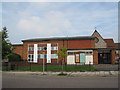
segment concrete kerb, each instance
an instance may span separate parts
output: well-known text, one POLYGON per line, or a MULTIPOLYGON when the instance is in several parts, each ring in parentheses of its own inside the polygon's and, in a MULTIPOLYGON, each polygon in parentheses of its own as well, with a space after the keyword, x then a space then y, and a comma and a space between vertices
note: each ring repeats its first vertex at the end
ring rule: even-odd
MULTIPOLYGON (((118 71, 98 71, 94 72, 63 72, 67 74, 67 76, 100 76, 104 77, 109 76, 118 76, 118 71)), ((43 75, 43 72, 28 72, 30 71, 21 72, 15 71, 17 72, 13 71, 15 72, 11 71, 7 72, 9 71, 4 71, 3 74, 7 73, 8 74, 17 74, 15 75, 19 74, 23 74, 22 75, 26 74, 33 75, 43 75)), ((44 72, 45 75, 54 76, 58 75, 60 72, 44 72)))

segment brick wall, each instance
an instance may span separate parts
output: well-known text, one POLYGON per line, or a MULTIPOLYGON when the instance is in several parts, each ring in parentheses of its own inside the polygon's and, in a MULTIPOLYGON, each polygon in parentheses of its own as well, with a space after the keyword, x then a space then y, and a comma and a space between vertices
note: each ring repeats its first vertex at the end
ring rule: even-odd
POLYGON ((23 58, 23 46, 21 45, 14 45, 13 48, 14 48, 13 52, 18 54, 22 57, 20 58, 23 58))
POLYGON ((94 48, 95 46, 94 40, 70 40, 69 43, 68 48, 71 49, 79 49, 90 48, 94 48))
POLYGON ((112 64, 115 64, 115 49, 114 51, 113 49, 111 55, 112 53, 111 57, 112 55, 112 64))
POLYGON ((93 50, 93 64, 98 64, 98 51, 97 50, 93 50))
MULTIPOLYGON (((65 48, 72 49, 79 49, 90 48, 94 48, 95 46, 94 40, 72 40, 66 41, 68 40, 64 41, 60 40, 62 41, 47 41, 33 42, 24 42, 24 43, 22 47, 18 46, 16 46, 15 52, 20 54, 22 57, 22 59, 27 60, 28 58, 27 59, 28 55, 28 45, 31 44, 47 43, 52 43, 50 44, 54 43, 58 43, 58 52, 61 52, 60 49, 61 48, 64 46, 65 48)), ((63 63, 67 63, 67 58, 66 56, 63 60, 63 63)), ((56 63, 57 61, 57 60, 52 60, 53 63, 56 63)), ((60 63, 60 58, 58 57, 58 62, 60 63)), ((42 62, 42 60, 38 60, 38 62, 42 62)))

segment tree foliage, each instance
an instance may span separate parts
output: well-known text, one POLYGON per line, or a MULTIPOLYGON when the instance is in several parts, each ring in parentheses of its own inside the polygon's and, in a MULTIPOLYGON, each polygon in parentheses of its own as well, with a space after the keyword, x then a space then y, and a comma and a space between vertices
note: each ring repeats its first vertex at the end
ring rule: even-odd
POLYGON ((2 36, 2 57, 3 59, 7 58, 7 57, 12 51, 12 44, 9 42, 8 37, 8 32, 6 27, 3 27, 2 32, 1 30, 2 36))
POLYGON ((66 51, 67 53, 67 48, 60 48, 61 52, 57 53, 56 53, 59 57, 61 59, 62 69, 62 75, 63 73, 63 58, 66 57, 67 57, 66 51))
POLYGON ((7 57, 9 60, 9 62, 20 61, 22 61, 21 56, 19 54, 13 53, 9 53, 11 54, 7 55, 7 57))
POLYGON ((61 58, 59 59, 63 60, 63 58, 67 56, 66 51, 67 53, 67 48, 60 48, 61 52, 59 53, 55 53, 61 58))

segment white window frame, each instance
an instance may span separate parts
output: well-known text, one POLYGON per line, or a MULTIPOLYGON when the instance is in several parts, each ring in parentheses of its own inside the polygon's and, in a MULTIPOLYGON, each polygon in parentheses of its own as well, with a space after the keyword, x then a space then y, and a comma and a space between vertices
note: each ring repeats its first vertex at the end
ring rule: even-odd
POLYGON ((28 62, 34 62, 34 54, 29 54, 28 53, 28 62), (30 58, 29 56, 30 55, 30 58), (32 58, 32 56, 33 56, 33 57, 32 58), (29 61, 29 59, 30 59, 30 60, 29 61))
POLYGON ((28 47, 28 51, 34 51, 34 47, 28 47))

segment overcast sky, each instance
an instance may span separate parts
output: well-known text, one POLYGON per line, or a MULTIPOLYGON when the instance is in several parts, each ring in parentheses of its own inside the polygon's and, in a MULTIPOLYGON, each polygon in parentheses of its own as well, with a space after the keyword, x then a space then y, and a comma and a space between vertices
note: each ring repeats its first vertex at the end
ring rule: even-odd
POLYGON ((89 36, 94 32, 95 28, 95 26, 98 31, 103 37, 104 38, 113 38, 116 43, 118 39, 118 3, 116 2, 55 2, 49 2, 51 3, 44 2, 46 3, 40 2, 36 3, 32 2, 20 2, 16 3, 12 2, 5 2, 3 3, 2 4, 2 26, 6 26, 8 29, 9 35, 9 39, 13 44, 17 43, 21 43, 21 40, 33 38, 49 37, 53 37, 68 36, 68 37, 73 36, 89 36))

